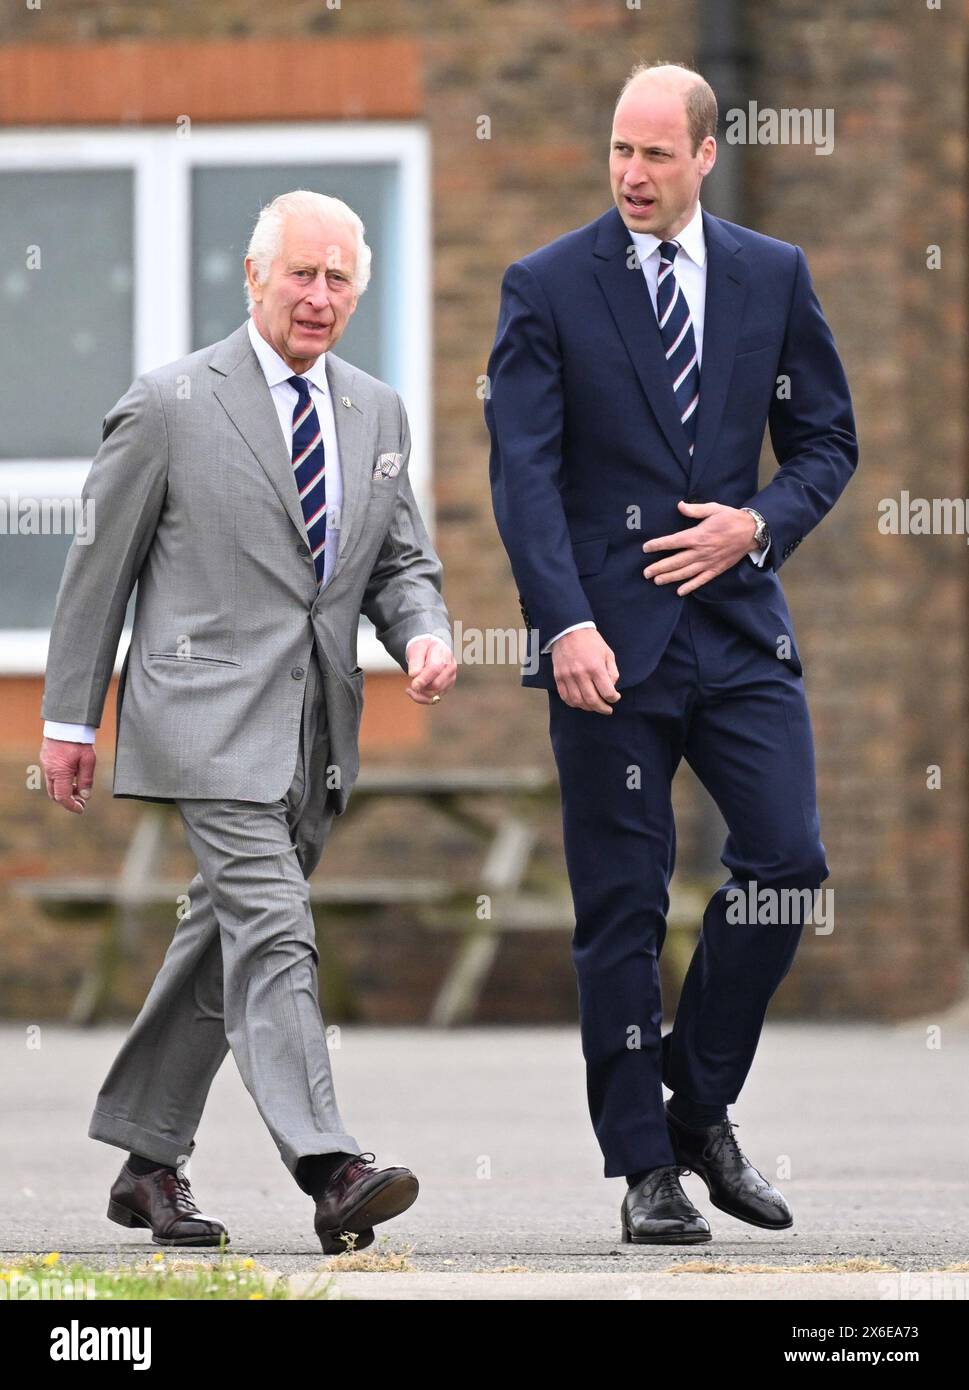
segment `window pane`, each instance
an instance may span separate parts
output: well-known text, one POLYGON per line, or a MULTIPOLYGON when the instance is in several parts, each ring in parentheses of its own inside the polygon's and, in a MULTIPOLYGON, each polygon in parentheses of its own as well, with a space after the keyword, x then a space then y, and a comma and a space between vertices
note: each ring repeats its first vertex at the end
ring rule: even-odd
POLYGON ((0 171, 0 245, 4 253, 0 274, 0 388, 4 425, 0 438, 0 459, 93 457, 100 442, 103 416, 128 387, 133 375, 133 176, 131 170, 45 171, 0 171), (30 269, 31 259, 39 255, 39 267, 30 269))
MULTIPOLYGON (((48 629, 53 619, 57 592, 73 536, 53 534, 4 534, 0 540, 0 593, 2 597, 0 608, 0 629, 48 629)), ((127 623, 131 621, 133 614, 133 600, 129 605, 127 623)))
POLYGON ((197 349, 227 336, 246 319, 243 259, 259 209, 280 193, 301 187, 341 198, 361 216, 365 226, 365 238, 373 253, 371 280, 335 349, 338 355, 391 384, 395 358, 391 330, 396 318, 391 298, 400 270, 394 262, 398 170, 396 164, 333 165, 298 165, 198 167, 193 171, 192 348, 197 349))

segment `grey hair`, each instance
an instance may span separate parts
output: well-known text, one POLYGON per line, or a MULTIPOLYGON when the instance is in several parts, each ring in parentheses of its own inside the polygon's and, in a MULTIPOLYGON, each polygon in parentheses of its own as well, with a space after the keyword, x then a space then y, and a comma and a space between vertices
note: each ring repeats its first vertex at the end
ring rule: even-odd
MULTIPOLYGON (((279 195, 261 209, 251 234, 246 255, 252 259, 258 279, 264 282, 268 277, 272 264, 280 252, 284 222, 290 214, 307 214, 338 221, 354 231, 356 239, 356 264, 353 284, 357 294, 362 294, 369 283, 372 252, 364 239, 365 227, 359 215, 340 199, 301 188, 279 195)), ((247 309, 251 314, 253 301, 247 279, 245 286, 247 309)))

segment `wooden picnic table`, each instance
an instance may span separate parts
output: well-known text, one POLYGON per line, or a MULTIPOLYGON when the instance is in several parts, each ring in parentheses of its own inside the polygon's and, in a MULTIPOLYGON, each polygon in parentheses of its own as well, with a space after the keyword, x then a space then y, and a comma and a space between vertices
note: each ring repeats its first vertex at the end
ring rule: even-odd
MULTIPOLYGON (((327 851, 309 885, 310 903, 343 914, 397 906, 406 907, 423 928, 456 931, 460 938, 451 964, 438 988, 427 1021, 446 1028, 471 1021, 506 931, 574 930, 574 913, 565 873, 541 865, 534 856, 541 816, 560 803, 557 781, 539 768, 371 769, 361 771, 346 810, 333 827, 341 834, 371 805, 389 798, 414 800, 475 838, 484 852, 472 882, 435 877, 341 877, 327 872, 327 851), (489 815, 482 805, 486 798, 499 803, 498 816, 489 815)), ((102 929, 94 959, 82 978, 69 1011, 70 1022, 92 1025, 110 1003, 119 969, 142 948, 144 909, 160 903, 173 903, 187 890, 185 882, 159 876, 168 826, 177 813, 173 805, 146 802, 138 817, 116 878, 80 877, 18 881, 14 891, 40 904, 50 916, 73 925, 96 921, 102 929)), ((682 976, 694 943, 685 934, 699 924, 707 894, 706 886, 688 884, 672 890, 667 948, 682 976)), ((317 940, 321 962, 338 1003, 352 1013, 353 991, 317 922, 317 940)))

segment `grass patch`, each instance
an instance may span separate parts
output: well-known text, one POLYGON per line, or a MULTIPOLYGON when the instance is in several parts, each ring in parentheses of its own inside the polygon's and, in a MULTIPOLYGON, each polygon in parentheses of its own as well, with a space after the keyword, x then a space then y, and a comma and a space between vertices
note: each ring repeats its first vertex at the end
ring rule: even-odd
POLYGON ((248 1258, 218 1256, 212 1260, 189 1259, 160 1252, 128 1266, 107 1270, 94 1268, 78 1261, 64 1262, 57 1251, 43 1256, 26 1256, 13 1265, 0 1269, 0 1280, 5 1286, 5 1301, 51 1299, 65 1302, 146 1300, 151 1301, 180 1300, 188 1301, 327 1300, 338 1296, 329 1277, 323 1273, 307 1287, 301 1278, 299 1292, 291 1292, 288 1279, 248 1258))

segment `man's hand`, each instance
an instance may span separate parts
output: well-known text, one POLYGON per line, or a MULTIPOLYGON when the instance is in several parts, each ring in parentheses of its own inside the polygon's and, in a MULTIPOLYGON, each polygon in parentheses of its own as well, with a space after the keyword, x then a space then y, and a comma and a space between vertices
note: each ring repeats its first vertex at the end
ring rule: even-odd
POLYGON ((614 687, 619 675, 613 652, 596 629, 586 628, 566 633, 555 641, 551 649, 553 667, 558 693, 566 704, 579 709, 611 715, 611 706, 622 697, 614 687))
POLYGON ((433 696, 442 695, 453 686, 456 679, 457 665, 453 654, 446 644, 434 638, 418 638, 408 645, 407 652, 408 674, 412 679, 405 693, 414 701, 424 705, 435 703, 433 696))
POLYGON ((681 553, 655 562, 644 569, 644 575, 659 584, 680 583, 677 593, 682 596, 694 590, 734 565, 750 551, 758 522, 750 513, 737 508, 713 502, 690 503, 680 500, 677 505, 684 516, 704 518, 695 527, 650 540, 642 545, 645 552, 676 550, 681 553))
POLYGON ((48 796, 71 813, 83 813, 88 798, 92 795, 96 758, 93 744, 86 742, 74 742, 44 737, 38 758, 44 771, 48 796))

